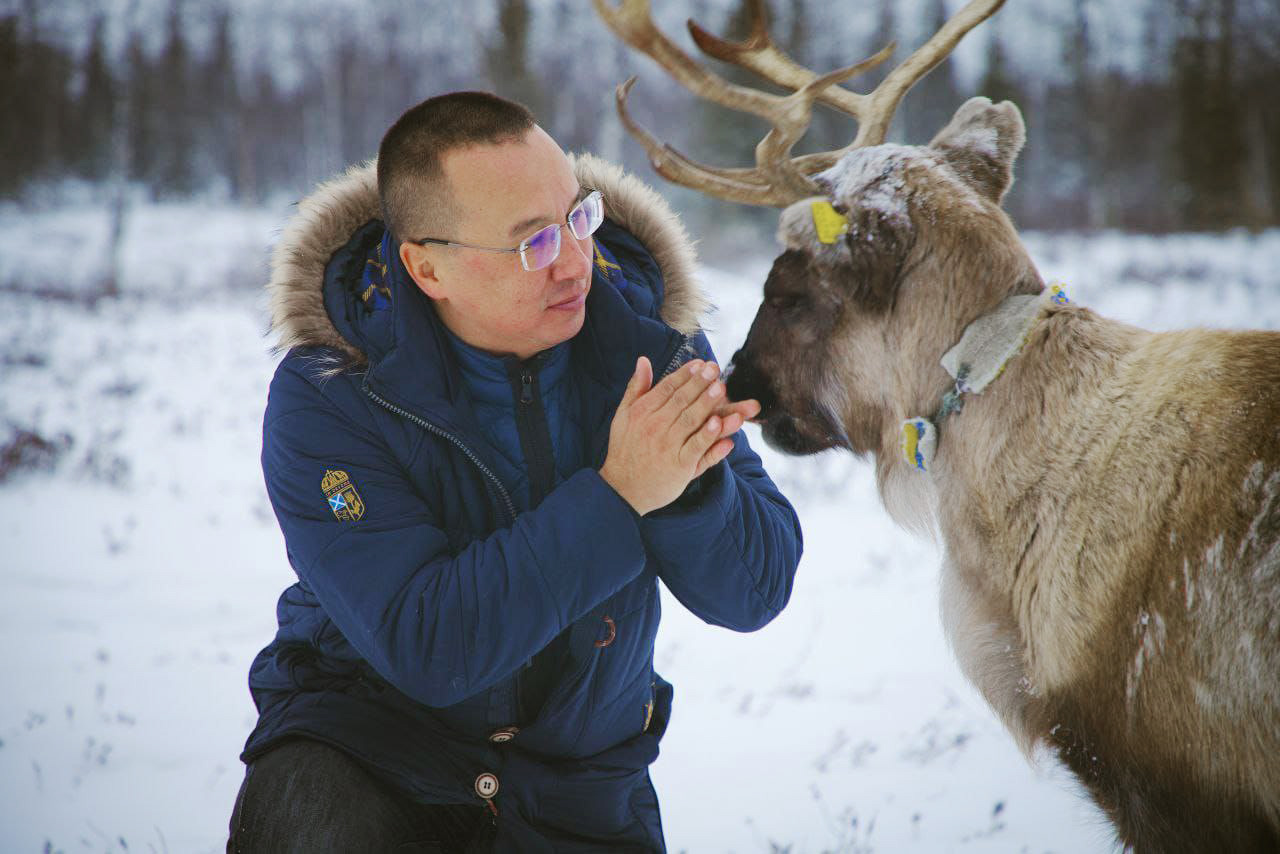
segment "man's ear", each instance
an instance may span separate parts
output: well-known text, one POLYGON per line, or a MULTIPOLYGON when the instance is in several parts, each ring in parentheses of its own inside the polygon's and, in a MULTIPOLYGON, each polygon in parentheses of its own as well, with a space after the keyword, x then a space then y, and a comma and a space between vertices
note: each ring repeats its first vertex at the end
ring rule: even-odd
POLYGON ((420 289, 431 299, 441 299, 445 294, 435 266, 432 262, 428 250, 421 245, 403 241, 399 247, 399 256, 407 272, 420 289))

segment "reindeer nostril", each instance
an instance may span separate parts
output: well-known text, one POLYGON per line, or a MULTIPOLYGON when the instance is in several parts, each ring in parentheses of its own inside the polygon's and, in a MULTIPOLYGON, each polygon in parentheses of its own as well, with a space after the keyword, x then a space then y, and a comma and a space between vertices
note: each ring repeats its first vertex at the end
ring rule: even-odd
POLYGON ((726 387, 729 400, 734 401, 755 400, 761 405, 761 412, 752 420, 757 422, 765 419, 776 406, 776 396, 773 392, 767 379, 755 368, 750 360, 741 358, 741 350, 731 361, 726 373, 726 387))
POLYGON ((749 371, 736 367, 731 363, 724 378, 728 399, 735 401, 749 399, 751 394, 749 379, 749 371))

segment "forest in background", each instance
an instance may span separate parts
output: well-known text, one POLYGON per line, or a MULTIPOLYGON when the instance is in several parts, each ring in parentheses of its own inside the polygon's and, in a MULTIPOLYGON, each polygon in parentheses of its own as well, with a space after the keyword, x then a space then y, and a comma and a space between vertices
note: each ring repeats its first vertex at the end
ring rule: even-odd
MULTIPOLYGON (((365 4, 339 0, 3 0, 0 11, 0 199, 31 205, 88 199, 122 206, 140 201, 204 198, 250 205, 301 196, 317 181, 375 154, 380 136, 401 112, 425 97, 454 89, 485 88, 528 104, 566 150, 592 150, 659 184, 638 144, 626 137, 613 108, 613 87, 634 73, 640 77, 629 104, 639 123, 697 160, 718 165, 748 165, 766 127, 756 118, 699 102, 611 36, 586 0, 476 0, 467 4, 394 0, 365 4)), ((1021 228, 1162 232, 1267 227, 1280 223, 1280 6, 1269 0, 1013 0, 967 38, 958 51, 907 94, 889 140, 925 143, 968 96, 1015 100, 1027 120, 1029 137, 1007 207, 1021 228)), ((867 0, 837 4, 821 0, 768 2, 773 37, 798 61, 820 72, 858 60, 896 39, 899 62, 960 7, 958 0, 867 0)), ((690 16, 718 35, 744 36, 750 23, 749 0, 651 0, 658 24, 695 55, 682 21, 690 16)), ((668 184, 666 191, 697 229, 710 221, 773 222, 773 213, 714 203, 668 184)), ((849 118, 821 110, 797 152, 842 147, 856 131, 849 118)), ((744 72, 705 60, 733 81, 761 85, 744 72)), ((882 71, 848 84, 861 92, 877 83, 882 71)))

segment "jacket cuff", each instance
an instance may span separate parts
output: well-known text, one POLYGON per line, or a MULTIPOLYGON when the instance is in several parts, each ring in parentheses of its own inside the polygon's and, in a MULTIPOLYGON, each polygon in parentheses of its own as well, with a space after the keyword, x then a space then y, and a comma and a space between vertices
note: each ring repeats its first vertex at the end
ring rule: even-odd
POLYGON ((722 487, 728 465, 727 461, 723 460, 718 463, 690 482, 680 496, 671 503, 658 510, 655 514, 676 513, 693 510, 713 496, 718 488, 722 487))
POLYGON ((726 521, 737 499, 733 487, 733 473, 727 460, 722 460, 690 484, 682 495, 671 503, 641 518, 639 524, 642 534, 662 532, 678 533, 711 525, 707 536, 717 536, 723 532, 726 521))

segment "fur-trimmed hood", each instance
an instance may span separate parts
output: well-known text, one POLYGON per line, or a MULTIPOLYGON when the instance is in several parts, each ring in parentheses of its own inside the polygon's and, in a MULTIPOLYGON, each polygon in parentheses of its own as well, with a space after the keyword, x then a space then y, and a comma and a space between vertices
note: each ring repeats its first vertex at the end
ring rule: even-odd
MULTIPOLYGON (((280 352, 296 347, 322 347, 337 350, 356 363, 365 363, 365 354, 339 333, 326 311, 323 290, 326 264, 360 227, 381 217, 376 178, 376 160, 370 160, 321 185, 298 205, 297 213, 288 221, 273 254, 268 288, 271 317, 271 331, 280 352)), ((633 234, 653 255, 663 274, 666 292, 660 315, 669 326, 686 335, 698 331, 708 303, 696 279, 697 260, 693 245, 677 215, 657 192, 619 167, 589 154, 569 155, 579 183, 604 191, 607 217, 633 234)))

